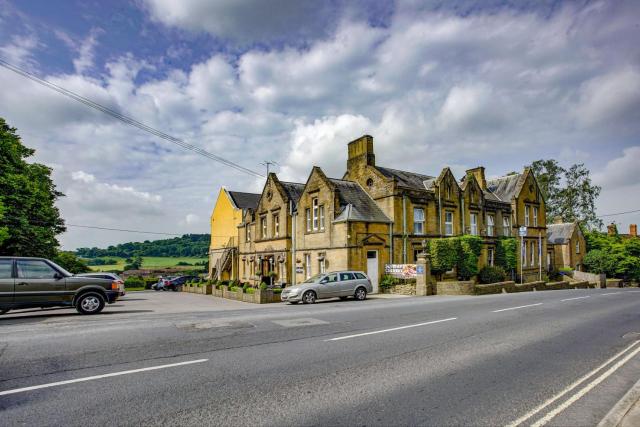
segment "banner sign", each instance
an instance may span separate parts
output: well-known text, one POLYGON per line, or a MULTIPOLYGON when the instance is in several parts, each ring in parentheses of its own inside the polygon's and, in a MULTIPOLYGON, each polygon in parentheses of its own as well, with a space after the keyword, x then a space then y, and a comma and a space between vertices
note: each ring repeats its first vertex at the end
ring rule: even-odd
POLYGON ((385 264, 385 274, 390 275, 393 277, 405 279, 416 278, 417 272, 417 268, 416 264, 385 264))

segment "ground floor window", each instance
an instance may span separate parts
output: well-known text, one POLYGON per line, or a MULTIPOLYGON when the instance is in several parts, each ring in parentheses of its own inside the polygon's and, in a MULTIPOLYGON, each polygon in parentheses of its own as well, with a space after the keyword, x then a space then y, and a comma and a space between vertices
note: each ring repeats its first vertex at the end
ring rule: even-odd
POLYGON ((326 266, 324 254, 319 257, 319 273, 324 274, 326 271, 326 266))
POLYGON ((306 279, 307 279, 311 278, 312 274, 311 257, 311 255, 309 254, 305 254, 305 261, 306 279))
POLYGON ((413 251, 414 259, 413 257, 415 263, 416 261, 417 263, 419 254, 423 252, 423 250, 421 249, 414 249, 413 251))
POLYGON ((489 248, 488 251, 488 265, 493 266, 494 266, 494 250, 493 248, 489 248))

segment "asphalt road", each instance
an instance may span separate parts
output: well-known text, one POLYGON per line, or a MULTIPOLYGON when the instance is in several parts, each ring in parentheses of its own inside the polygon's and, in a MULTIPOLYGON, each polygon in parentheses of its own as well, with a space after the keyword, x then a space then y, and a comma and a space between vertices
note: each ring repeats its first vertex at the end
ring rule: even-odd
POLYGON ((595 425, 640 377, 640 289, 591 289, 466 297, 434 297, 325 302, 310 306, 228 304, 212 297, 167 293, 135 293, 100 316, 83 317, 66 310, 14 314, 0 318, 0 421, 2 425, 507 425, 520 421, 525 425, 595 425))

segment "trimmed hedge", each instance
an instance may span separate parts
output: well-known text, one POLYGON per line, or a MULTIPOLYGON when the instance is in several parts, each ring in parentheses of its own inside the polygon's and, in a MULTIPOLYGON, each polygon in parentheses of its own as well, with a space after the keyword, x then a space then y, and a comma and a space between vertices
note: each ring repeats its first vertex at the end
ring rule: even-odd
POLYGON ((429 242, 429 250, 431 257, 431 269, 433 273, 440 275, 454 268, 457 270, 458 277, 464 280, 468 280, 478 273, 478 262, 482 247, 482 239, 478 236, 464 235, 462 236, 431 239, 429 242))

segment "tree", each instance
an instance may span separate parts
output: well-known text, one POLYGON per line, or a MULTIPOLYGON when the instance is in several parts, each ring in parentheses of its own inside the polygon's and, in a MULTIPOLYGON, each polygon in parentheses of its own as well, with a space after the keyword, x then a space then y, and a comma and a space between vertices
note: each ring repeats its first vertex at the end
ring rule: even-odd
MULTIPOLYGON (((8 228, 6 227, 0 227, 0 245, 9 237, 8 228)), ((1 200, 0 201, 0 222, 1 222, 4 215, 4 206, 1 200)))
POLYGON ((51 177, 51 169, 39 163, 27 163, 26 159, 32 156, 35 151, 24 146, 15 129, 8 126, 4 119, 0 118, 0 197, 5 207, 4 215, 0 220, 0 229, 7 228, 9 233, 0 244, 0 255, 36 256, 50 258, 54 257, 58 246, 57 235, 66 230, 59 211, 55 205, 56 200, 64 194, 57 191, 51 177))
POLYGON ((74 274, 89 272, 91 270, 84 261, 76 256, 73 252, 61 251, 53 258, 53 261, 68 271, 74 274))
POLYGON ((582 164, 574 164, 568 169, 562 168, 556 160, 550 160, 537 160, 532 163, 531 168, 537 180, 546 202, 546 218, 549 223, 557 216, 568 222, 578 222, 588 229, 600 229, 604 223, 595 215, 595 204, 602 188, 593 184, 590 177, 590 171, 582 164))

